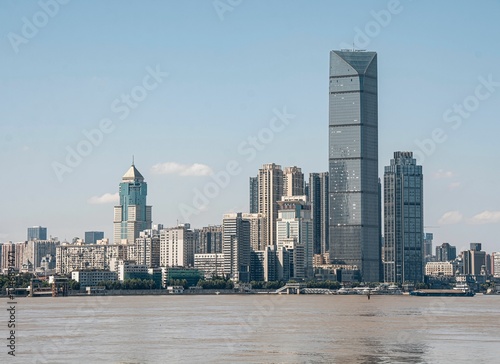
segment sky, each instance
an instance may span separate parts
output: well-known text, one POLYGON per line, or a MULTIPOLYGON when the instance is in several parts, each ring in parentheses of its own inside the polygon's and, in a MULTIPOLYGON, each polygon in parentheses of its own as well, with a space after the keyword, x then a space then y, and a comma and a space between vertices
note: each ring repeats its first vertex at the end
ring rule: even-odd
POLYGON ((153 205, 153 222, 171 226, 188 221, 194 228, 221 223, 223 213, 248 211, 248 177, 256 175, 262 163, 301 167, 305 175, 328 170, 328 95, 329 51, 344 48, 364 49, 378 52, 379 144, 379 176, 396 151, 413 151, 424 171, 424 207, 425 231, 434 233, 434 245, 448 242, 465 251, 471 242, 483 243, 483 251, 500 251, 500 208, 498 152, 500 85, 500 43, 499 2, 390 0, 386 1, 213 0, 183 1, 102 1, 52 0, 26 1, 5 0, 0 2, 0 149, 2 199, 0 213, 0 242, 25 240, 27 226, 46 226, 50 235, 69 240, 91 230, 104 231, 107 238, 112 235, 113 211, 121 178, 133 160, 148 184, 148 204, 153 205))

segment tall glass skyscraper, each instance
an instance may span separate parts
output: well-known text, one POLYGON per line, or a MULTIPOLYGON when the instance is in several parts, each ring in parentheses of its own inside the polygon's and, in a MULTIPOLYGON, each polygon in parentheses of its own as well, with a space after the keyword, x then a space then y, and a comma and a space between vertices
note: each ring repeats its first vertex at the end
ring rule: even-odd
POLYGON ((135 244, 135 239, 139 237, 140 232, 147 229, 151 229, 152 223, 152 207, 146 205, 147 188, 147 184, 141 174, 136 168, 133 163, 129 169, 122 178, 119 188, 120 206, 114 206, 114 240, 115 244, 119 244, 126 239, 126 243, 131 244, 135 244))
POLYGON ((329 193, 328 189, 329 183, 329 176, 327 171, 322 173, 310 173, 309 182, 309 201, 311 205, 311 213, 313 225, 313 246, 314 254, 322 254, 329 253, 329 193))
POLYGON ((378 107, 377 84, 377 54, 373 52, 343 50, 330 52, 329 109, 329 159, 330 259, 332 263, 356 265, 364 281, 379 281, 380 261, 379 223, 378 156, 378 107))
POLYGON ((423 271, 424 260, 423 249, 423 183, 422 166, 417 165, 412 152, 395 152, 390 165, 385 167, 384 178, 384 244, 383 253, 384 281, 397 283, 414 282, 421 282, 424 276, 423 271))

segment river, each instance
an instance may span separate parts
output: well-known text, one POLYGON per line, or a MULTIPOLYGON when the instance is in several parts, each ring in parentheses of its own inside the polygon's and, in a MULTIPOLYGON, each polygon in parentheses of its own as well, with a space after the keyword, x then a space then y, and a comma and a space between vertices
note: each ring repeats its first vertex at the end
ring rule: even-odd
MULTIPOLYGON (((7 356, 8 348, 4 347, 0 362, 5 363, 260 363, 495 363, 500 363, 500 296, 448 297, 372 296, 370 300, 364 295, 341 296, 321 295, 255 295, 126 296, 34 298, 18 298, 16 306, 16 357, 7 356)), ((6 322, 3 327, 4 335, 9 335, 6 322)))

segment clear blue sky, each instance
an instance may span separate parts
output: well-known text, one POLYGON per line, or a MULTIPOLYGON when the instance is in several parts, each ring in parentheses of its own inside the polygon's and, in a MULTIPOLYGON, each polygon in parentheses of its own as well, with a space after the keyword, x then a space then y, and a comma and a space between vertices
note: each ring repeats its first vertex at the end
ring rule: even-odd
POLYGON ((229 161, 237 163, 237 172, 200 212, 187 218, 193 227, 221 223, 223 212, 248 211, 248 177, 255 175, 263 163, 301 166, 305 173, 327 171, 328 91, 329 51, 350 45, 378 52, 379 92, 379 158, 380 176, 395 150, 423 151, 416 142, 435 137, 441 142, 421 160, 425 175, 425 224, 435 235, 435 243, 449 242, 461 250, 471 242, 481 242, 487 251, 500 251, 500 207, 498 155, 500 83, 500 30, 498 1, 355 1, 231 1, 177 1, 71 1, 43 11, 39 1, 0 1, 0 160, 4 171, 1 180, 0 241, 23 241, 28 226, 45 225, 50 235, 69 240, 88 230, 103 230, 108 238, 112 231, 113 207, 120 180, 135 154, 135 164, 148 181, 148 203, 153 205, 153 221, 170 227, 185 219, 180 206, 191 206, 195 189, 202 190, 229 161), (88 138, 82 132, 98 128, 102 119, 112 120, 102 138, 74 168, 67 166, 59 179, 53 167, 66 164, 67 147, 74 149, 88 138), (277 110, 296 115, 284 129, 270 135, 265 132, 277 110), (269 142, 252 155, 242 143, 260 133, 269 142), (133 90, 141 101, 131 107, 120 98, 133 90), (157 67, 168 74, 158 83, 147 74, 157 67), (470 112, 460 115, 455 107, 467 107, 470 112), (143 81, 146 76, 150 90, 144 94, 143 81), (482 76, 490 91, 479 81, 482 76))

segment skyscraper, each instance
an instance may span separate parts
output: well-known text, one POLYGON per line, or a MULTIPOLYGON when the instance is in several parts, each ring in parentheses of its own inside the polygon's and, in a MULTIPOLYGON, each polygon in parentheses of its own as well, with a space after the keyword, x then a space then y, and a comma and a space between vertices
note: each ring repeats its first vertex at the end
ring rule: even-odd
POLYGON ((322 173, 310 173, 309 182, 309 201, 311 205, 311 215, 313 226, 313 248, 314 254, 322 254, 329 253, 329 202, 328 194, 329 178, 328 172, 322 173))
POLYGON ((250 278, 250 222, 242 218, 242 213, 233 213, 229 214, 225 214, 223 218, 223 243, 224 265, 224 272, 234 281, 248 282, 250 278))
POLYGON ((341 50, 343 51, 330 51, 329 115, 329 174, 330 260, 334 263, 356 265, 365 281, 379 281, 380 259, 378 169, 378 116, 377 83, 377 53, 371 52, 341 50))
POLYGON ((120 205, 114 207, 114 240, 115 244, 120 244, 124 239, 129 244, 135 244, 135 239, 139 237, 139 233, 144 230, 151 229, 152 223, 152 207, 146 205, 147 188, 147 184, 141 174, 136 168, 133 163, 129 169, 122 178, 122 181, 119 186, 119 191, 120 205))
POLYGON ((452 246, 448 243, 444 243, 441 245, 436 247, 436 260, 440 262, 444 262, 451 261, 456 259, 456 247, 452 246))
POLYGON ((424 261, 423 250, 423 182, 422 167, 417 165, 412 152, 395 152, 390 165, 385 167, 384 180, 384 252, 383 260, 384 264, 384 282, 394 282, 398 283, 411 282, 422 282, 424 273, 423 268, 424 261))
POLYGON ((47 240, 47 227, 35 226, 27 228, 27 241, 42 240, 47 240))
POLYGON ((261 213, 265 219, 264 234, 264 247, 268 245, 276 245, 276 220, 278 216, 278 202, 281 198, 283 194, 283 172, 280 165, 273 164, 264 164, 260 170, 259 168, 258 181, 258 203, 259 213, 261 213))
POLYGON ((424 233, 423 242, 424 251, 423 252, 424 258, 432 256, 433 250, 432 252, 433 238, 433 233, 424 233))
POLYGON ((258 177, 250 177, 249 180, 249 209, 250 213, 258 213, 258 201, 259 203, 258 196, 258 177))

